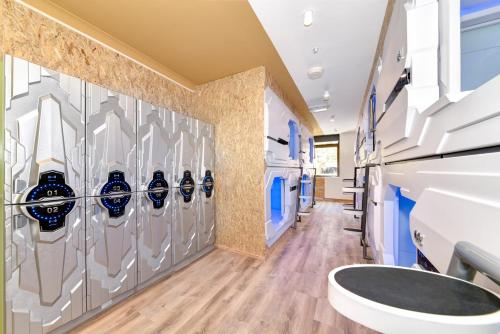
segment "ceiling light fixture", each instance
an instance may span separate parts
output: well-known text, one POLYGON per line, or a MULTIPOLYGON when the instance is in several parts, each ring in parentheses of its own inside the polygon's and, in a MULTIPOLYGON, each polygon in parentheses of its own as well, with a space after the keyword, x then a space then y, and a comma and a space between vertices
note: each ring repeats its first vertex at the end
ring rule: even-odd
POLYGON ((327 111, 329 109, 329 105, 317 105, 319 106, 314 106, 309 108, 310 112, 315 113, 321 112, 323 111, 327 111))
POLYGON ((306 10, 304 14, 304 20, 303 22, 304 26, 308 27, 312 25, 313 21, 313 14, 312 10, 306 10))
POLYGON ((335 117, 333 114, 330 118, 330 122, 334 122, 335 121, 335 117))
POLYGON ((319 52, 319 48, 315 47, 312 49, 313 54, 317 54, 319 52))
POLYGON ((316 66, 309 68, 307 72, 308 77, 313 80, 320 78, 323 74, 323 73, 324 70, 322 66, 316 66))
POLYGON ((330 94, 328 90, 325 90, 324 94, 323 95, 323 99, 324 101, 328 101, 330 98, 330 94))

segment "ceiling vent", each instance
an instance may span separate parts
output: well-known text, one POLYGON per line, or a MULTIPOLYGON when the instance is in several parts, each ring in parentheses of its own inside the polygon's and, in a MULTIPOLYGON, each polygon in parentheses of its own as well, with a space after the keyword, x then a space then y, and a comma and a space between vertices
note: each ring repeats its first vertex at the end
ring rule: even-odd
POLYGON ((311 67, 307 72, 309 79, 314 80, 320 78, 323 74, 324 70, 322 66, 314 66, 316 67, 311 67))

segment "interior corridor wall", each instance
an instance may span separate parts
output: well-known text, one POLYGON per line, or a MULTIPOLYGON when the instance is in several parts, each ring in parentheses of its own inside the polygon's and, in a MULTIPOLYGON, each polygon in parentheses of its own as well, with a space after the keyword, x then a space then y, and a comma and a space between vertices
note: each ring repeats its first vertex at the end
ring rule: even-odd
POLYGON ((210 122, 215 123, 215 144, 216 158, 215 169, 217 173, 216 188, 225 190, 218 190, 216 196, 216 246, 232 249, 256 257, 261 257, 265 256, 264 215, 264 142, 263 138, 264 128, 264 103, 265 71, 263 67, 251 70, 208 83, 197 87, 196 95, 193 101, 193 107, 197 113, 206 112, 210 117, 210 122))
POLYGON ((353 178, 354 164, 354 152, 355 132, 347 132, 340 134, 339 144, 340 142, 339 152, 339 177, 331 177, 325 178, 325 198, 330 199, 339 199, 348 200, 352 199, 352 194, 344 194, 341 187, 350 185, 351 184, 342 182, 342 179, 349 178, 353 178))

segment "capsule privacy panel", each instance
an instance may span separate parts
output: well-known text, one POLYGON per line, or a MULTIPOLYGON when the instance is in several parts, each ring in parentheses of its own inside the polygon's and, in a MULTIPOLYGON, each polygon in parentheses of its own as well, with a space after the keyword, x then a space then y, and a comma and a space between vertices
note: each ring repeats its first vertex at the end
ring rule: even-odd
POLYGON ((174 181, 177 187, 173 197, 173 251, 174 263, 178 263, 195 253, 197 248, 196 235, 196 213, 198 197, 195 191, 196 169, 196 155, 195 128, 193 119, 173 112, 174 136, 173 135, 174 158, 174 181))
POLYGON ((214 197, 215 185, 214 173, 215 161, 215 153, 214 126, 198 120, 197 123, 197 170, 199 189, 199 203, 197 213, 198 251, 214 243, 215 239, 215 201, 214 197))
POLYGON ((137 220, 138 224, 139 283, 143 283, 155 275, 170 268, 172 264, 172 212, 171 192, 173 164, 173 158, 172 137, 173 133, 172 114, 164 108, 156 107, 142 101, 138 101, 138 164, 139 186, 140 192, 138 206, 139 215, 137 220))
POLYGON ((137 253, 136 242, 136 193, 128 194, 129 198, 122 214, 117 217, 110 215, 108 209, 104 207, 101 202, 102 197, 87 197, 87 238, 86 242, 87 256, 87 305, 90 310, 101 306, 117 296, 135 287, 137 283, 137 276, 136 257, 137 253))
POLYGON ((51 331, 80 316, 86 311, 85 294, 86 287, 85 274, 85 252, 84 235, 85 213, 83 198, 70 201, 74 204, 72 209, 65 217, 64 227, 51 231, 41 231, 38 223, 26 214, 28 208, 38 211, 53 208, 53 204, 43 203, 27 205, 4 205, 5 215, 6 239, 5 274, 6 308, 6 333, 39 333, 51 331))
POLYGON ((84 160, 85 120, 83 106, 83 84, 81 80, 48 70, 18 58, 5 56, 5 203, 17 203, 26 201, 26 197, 32 188, 38 185, 42 173, 51 171, 63 173, 65 180, 65 184, 73 190, 76 196, 84 196, 84 160))
POLYGON ((92 84, 86 84, 87 141, 87 194, 91 195, 100 196, 103 186, 108 182, 110 173, 118 171, 123 173, 125 182, 130 186, 131 191, 136 191, 136 132, 135 99, 100 87, 92 84))

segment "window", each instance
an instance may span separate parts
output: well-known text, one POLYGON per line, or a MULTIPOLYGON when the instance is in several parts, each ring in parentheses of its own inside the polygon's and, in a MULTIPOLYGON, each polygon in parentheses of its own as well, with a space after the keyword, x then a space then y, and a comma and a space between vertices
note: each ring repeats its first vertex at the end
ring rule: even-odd
POLYGON ((339 147, 337 142, 336 144, 332 144, 316 145, 315 150, 316 157, 315 158, 317 170, 317 174, 321 176, 338 176, 339 170, 339 147))

